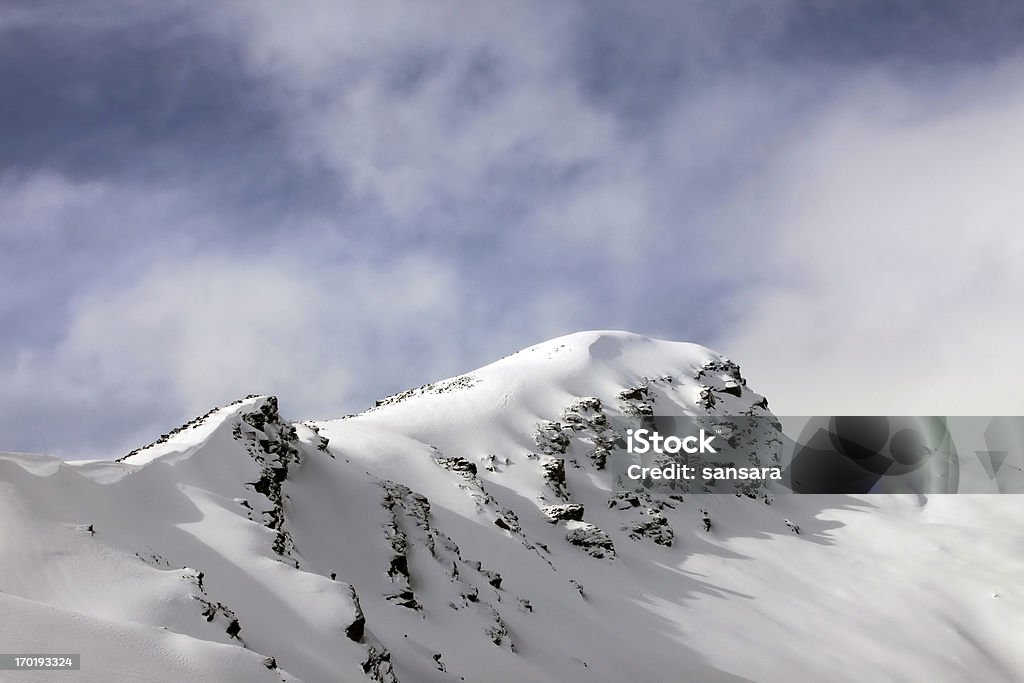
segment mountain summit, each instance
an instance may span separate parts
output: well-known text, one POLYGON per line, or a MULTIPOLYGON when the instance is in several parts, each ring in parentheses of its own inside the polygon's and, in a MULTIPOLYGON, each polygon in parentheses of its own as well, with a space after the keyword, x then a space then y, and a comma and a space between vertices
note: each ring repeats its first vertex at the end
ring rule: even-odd
POLYGON ((991 563, 996 538, 1022 546, 1018 533, 1004 527, 985 538, 973 532, 993 516, 1020 514, 1011 495, 974 507, 951 498, 923 505, 907 498, 705 496, 697 493, 663 496, 618 490, 606 464, 617 418, 625 416, 769 414, 767 400, 748 387, 736 364, 699 345, 654 340, 623 332, 585 332, 538 344, 478 370, 384 398, 364 413, 326 422, 291 422, 274 396, 252 396, 211 411, 117 461, 77 463, 24 455, 0 455, 0 638, 9 652, 82 652, 81 681, 465 681, 860 680, 877 676, 883 655, 890 680, 948 680, 951 669, 987 680, 1014 680, 1024 665, 1008 634, 1022 631, 1022 600, 1010 577, 1020 575, 1021 555, 991 563), (929 614, 936 625, 905 623, 907 613, 929 614), (1006 637, 988 628, 996 614, 1006 637))

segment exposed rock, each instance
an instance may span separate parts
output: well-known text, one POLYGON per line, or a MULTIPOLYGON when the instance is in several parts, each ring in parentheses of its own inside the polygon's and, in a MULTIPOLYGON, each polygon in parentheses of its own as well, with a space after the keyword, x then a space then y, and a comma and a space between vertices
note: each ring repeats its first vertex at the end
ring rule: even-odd
POLYGON ((493 643, 499 647, 507 645, 511 652, 516 652, 516 647, 510 635, 509 629, 506 623, 495 609, 490 607, 492 623, 484 629, 484 633, 490 638, 493 643))
POLYGON ((366 620, 357 594, 354 587, 349 585, 350 596, 354 605, 354 620, 345 628, 345 633, 348 638, 356 642, 360 642, 364 636, 366 620))
POLYGON ((646 399, 650 393, 646 386, 638 386, 636 387, 630 388, 623 391, 618 394, 619 399, 625 401, 641 401, 646 399))
POLYGON ((727 384, 746 385, 746 380, 742 377, 739 366, 735 362, 722 358, 706 362, 694 377, 695 381, 703 381, 710 384, 717 389, 721 389, 727 384))
POLYGON ((589 457, 597 469, 603 469, 606 465, 613 444, 609 436, 608 419, 603 410, 603 403, 597 397, 584 397, 573 402, 563 411, 561 424, 576 434, 580 442, 590 445, 589 457))
MULTIPOLYGON (((154 552, 151 548, 147 547, 146 551, 136 552, 134 555, 150 566, 161 569, 172 569, 171 562, 166 558, 158 553, 154 552)), ((199 581, 200 589, 202 589, 202 574, 200 571, 199 576, 199 581)))
POLYGON ((710 387, 706 386, 701 388, 699 396, 699 405, 706 410, 711 410, 716 406, 717 400, 710 387))
POLYGON ((300 463, 297 432, 294 425, 283 422, 278 412, 278 402, 276 397, 270 396, 265 399, 259 409, 241 416, 241 421, 232 432, 236 439, 245 443, 247 451, 261 467, 261 475, 258 481, 249 484, 257 492, 265 496, 272 505, 271 509, 264 512, 266 526, 277 532, 272 545, 274 552, 283 557, 290 557, 294 546, 291 536, 285 527, 284 497, 282 491, 282 486, 292 468, 300 463))
POLYGON ((508 508, 501 508, 497 510, 497 517, 494 521, 495 525, 514 534, 521 534, 522 530, 519 521, 518 517, 514 511, 508 508))
POLYGON ((620 409, 623 415, 640 418, 654 416, 654 397, 652 396, 648 385, 651 380, 645 380, 644 384, 624 390, 617 395, 620 400, 620 409))
POLYGON ((566 483, 565 467, 565 463, 563 459, 550 456, 546 456, 540 463, 544 479, 557 496, 563 499, 568 499, 568 491, 566 483))
POLYGON ((578 521, 568 521, 566 539, 569 543, 584 548, 589 555, 598 558, 615 558, 615 553, 614 545, 611 538, 600 528, 590 523, 578 521))
POLYGON ((399 680, 395 674, 391 662, 391 655, 388 650, 379 645, 371 645, 368 649, 368 655, 361 666, 363 673, 367 675, 373 683, 399 683, 399 680))
POLYGON ((442 381, 426 384, 416 388, 404 391, 376 401, 371 411, 382 407, 396 404, 415 396, 429 394, 441 394, 472 387, 478 382, 477 378, 472 375, 464 375, 442 381))
POLYGON ((597 469, 604 469, 607 463, 607 460, 611 453, 613 445, 611 440, 601 435, 598 435, 593 438, 593 447, 589 456, 597 469))
POLYGON ((608 501, 608 507, 623 510, 639 507, 641 503, 640 498, 640 493, 632 491, 621 491, 612 496, 608 501))
POLYGON ((227 635, 232 638, 238 638, 241 628, 237 617, 231 621, 226 630, 227 635))
POLYGON ((649 518, 635 523, 629 528, 630 537, 636 539, 646 538, 655 542, 656 544, 668 547, 672 545, 674 537, 674 531, 665 516, 655 511, 648 511, 649 518))
POLYGON ((562 425, 575 431, 586 429, 599 431, 607 426, 607 418, 603 411, 600 399, 593 397, 585 397, 574 401, 562 414, 562 425))
POLYGON ((408 537, 400 521, 400 514, 405 511, 405 500, 413 494, 406 486, 385 480, 381 485, 384 491, 381 505, 391 513, 391 518, 385 526, 385 535, 392 549, 392 555, 389 560, 387 571, 389 577, 400 586, 400 591, 387 596, 388 600, 396 601, 399 605, 418 609, 418 604, 412 591, 408 561, 408 537))
POLYGON ((570 444, 569 436, 563 432, 561 424, 557 422, 549 421, 544 421, 538 424, 537 429, 534 435, 534 440, 541 453, 547 455, 561 455, 566 453, 570 444))
POLYGON ((208 595, 204 583, 204 572, 189 568, 184 568, 185 573, 184 578, 192 582, 197 590, 191 597, 201 605, 201 614, 206 621, 212 623, 219 618, 221 624, 226 624, 225 631, 230 637, 240 641, 240 624, 234 612, 224 604, 214 600, 208 595))
MULTIPOLYGON (((426 548, 453 581, 467 584, 467 591, 477 598, 476 588, 469 585, 458 568, 460 564, 467 566, 495 589, 500 589, 503 579, 498 572, 483 568, 482 562, 463 559, 457 545, 449 537, 432 526, 430 522, 430 504, 427 498, 403 485, 384 480, 381 484, 384 492, 381 505, 391 513, 391 518, 384 528, 392 553, 387 570, 388 575, 396 585, 397 590, 384 596, 386 600, 396 605, 419 611, 424 607, 414 591, 409 559, 410 547, 426 548)), ((518 521, 512 510, 499 510, 499 517, 511 530, 518 530, 518 521)))
POLYGON ((407 589, 396 593, 386 595, 385 598, 390 602, 392 602, 400 606, 415 610, 420 610, 422 606, 420 605, 411 589, 407 589))
POLYGON ((500 589, 502 581, 501 575, 497 572, 492 570, 484 569, 481 562, 477 561, 468 561, 465 563, 469 565, 484 577, 490 585, 496 589, 500 589))
POLYGON ((336 457, 329 451, 329 440, 321 435, 319 427, 315 423, 307 421, 300 423, 313 432, 317 436, 316 445, 317 449, 325 453, 333 459, 336 457))
POLYGON ((584 506, 576 503, 544 506, 540 509, 548 518, 549 522, 554 523, 558 521, 564 521, 568 520, 577 521, 582 521, 584 513, 584 506))
POLYGON ((451 457, 441 457, 436 460, 437 464, 443 468, 471 478, 476 476, 478 471, 476 464, 462 457, 456 456, 451 457))
MULTIPOLYGON (((664 499, 656 498, 644 489, 631 491, 620 491, 609 498, 607 507, 622 511, 627 519, 633 519, 623 528, 628 531, 631 538, 651 540, 660 545, 671 546, 674 538, 674 531, 671 527, 667 518, 662 512, 664 508, 675 508, 673 504, 664 499)), ((682 497, 674 494, 671 498, 681 503, 682 497)))

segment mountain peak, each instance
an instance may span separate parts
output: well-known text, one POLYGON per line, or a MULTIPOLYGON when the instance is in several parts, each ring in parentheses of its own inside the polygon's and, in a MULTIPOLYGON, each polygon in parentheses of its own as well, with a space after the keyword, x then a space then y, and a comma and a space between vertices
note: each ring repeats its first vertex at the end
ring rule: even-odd
POLYGON ((247 413, 257 411, 268 412, 277 417, 278 401, 277 397, 269 395, 252 394, 222 407, 215 407, 204 414, 196 417, 162 435, 148 445, 138 448, 119 458, 118 462, 140 465, 165 456, 180 456, 194 450, 226 423, 247 413))
MULTIPOLYGON (((366 412, 341 420, 350 425, 376 426, 446 448, 487 448, 483 444, 495 437, 489 433, 477 436, 473 425, 514 424, 520 432, 529 433, 541 419, 557 419, 576 399, 594 397, 616 414, 630 401, 619 396, 625 392, 642 390, 658 402, 661 414, 744 414, 752 410, 766 410, 767 402, 762 396, 749 389, 736 364, 705 347, 696 344, 658 340, 623 331, 587 331, 559 337, 532 346, 473 371, 386 397, 366 412)), ((339 421, 317 423, 329 430, 339 421)))
MULTIPOLYGON (((736 364, 699 345, 655 340, 624 332, 595 330, 548 340, 469 373, 397 394, 361 414, 320 423, 287 421, 275 396, 254 395, 200 416, 118 462, 68 463, 15 456, 0 456, 0 610, 14 617, 0 621, 0 636, 12 651, 28 651, 55 632, 105 666, 81 673, 80 681, 130 680, 141 665, 159 680, 282 681, 366 680, 389 683, 508 680, 735 680, 771 672, 770 680, 837 678, 831 659, 816 664, 788 644, 789 633, 824 649, 843 614, 842 634, 872 643, 877 636, 861 591, 834 591, 834 577, 853 583, 848 557, 884 566, 883 546, 913 545, 933 583, 902 601, 953 622, 970 606, 956 584, 938 580, 931 547, 919 540, 933 528, 907 522, 884 544, 877 543, 866 506, 846 497, 708 496, 682 488, 670 497, 622 487, 607 464, 623 420, 646 416, 768 414, 766 400, 749 387, 736 364), (803 608, 807 585, 827 604, 803 608), (738 635, 735 622, 751 624, 738 635)), ((956 630, 928 631, 933 653, 949 651, 991 673, 984 660, 964 652, 956 630)), ((892 500, 902 520, 921 514, 914 501, 892 500)), ((849 681, 870 678, 862 662, 848 660, 849 681)), ((889 587, 875 584, 880 605, 889 587)))

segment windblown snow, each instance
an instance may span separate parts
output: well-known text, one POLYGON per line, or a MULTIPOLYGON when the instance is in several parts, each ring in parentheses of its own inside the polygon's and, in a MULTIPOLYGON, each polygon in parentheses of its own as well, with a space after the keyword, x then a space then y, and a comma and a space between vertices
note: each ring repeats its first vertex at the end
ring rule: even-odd
POLYGON ((80 672, 0 672, 3 681, 434 682, 699 681, 1024 681, 1024 605, 1020 577, 1024 575, 1023 502, 1019 496, 739 496, 690 493, 665 498, 617 492, 606 467, 612 416, 662 414, 769 414, 767 401, 748 387, 737 366, 706 348, 616 332, 586 332, 539 344, 468 374, 391 396, 364 413, 323 423, 288 421, 286 397, 252 396, 206 414, 118 461, 65 462, 46 456, 0 454, 0 652, 82 653, 80 672))

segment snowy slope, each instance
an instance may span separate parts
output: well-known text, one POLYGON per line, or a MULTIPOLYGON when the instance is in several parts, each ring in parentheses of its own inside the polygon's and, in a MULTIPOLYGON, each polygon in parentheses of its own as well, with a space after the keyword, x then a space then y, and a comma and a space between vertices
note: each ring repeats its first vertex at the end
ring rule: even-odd
POLYGON ((0 454, 0 651, 82 652, 81 672, 0 673, 3 681, 483 681, 1024 681, 1024 605, 1018 581, 1024 569, 1024 533, 1012 523, 1024 508, 1019 496, 872 497, 778 496, 773 499, 688 494, 672 498, 617 495, 604 461, 611 418, 625 414, 768 414, 765 399, 747 387, 736 366, 701 346, 652 340, 622 332, 587 332, 539 344, 469 374, 391 396, 363 414, 321 423, 287 422, 273 397, 254 396, 212 412, 117 462, 66 463, 43 456, 0 454), (707 510, 714 528, 705 533, 700 510, 707 510), (799 523, 802 534, 791 534, 783 519, 799 523))

